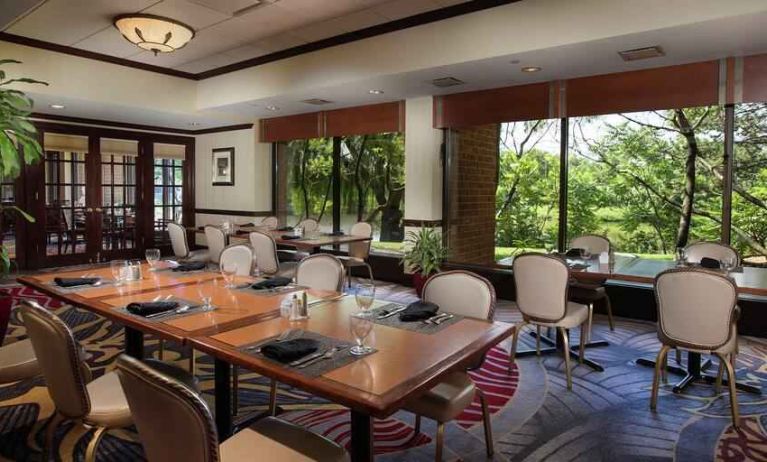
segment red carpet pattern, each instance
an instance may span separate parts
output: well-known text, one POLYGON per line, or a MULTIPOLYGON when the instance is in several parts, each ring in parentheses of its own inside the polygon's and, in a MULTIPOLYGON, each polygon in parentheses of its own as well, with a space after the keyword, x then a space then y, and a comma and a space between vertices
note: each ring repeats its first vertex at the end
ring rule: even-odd
POLYGON ((722 435, 719 441, 716 454, 716 460, 726 462, 755 461, 767 461, 767 431, 762 425, 759 418, 743 418, 740 424, 740 431, 736 431, 733 426, 729 426, 722 435))

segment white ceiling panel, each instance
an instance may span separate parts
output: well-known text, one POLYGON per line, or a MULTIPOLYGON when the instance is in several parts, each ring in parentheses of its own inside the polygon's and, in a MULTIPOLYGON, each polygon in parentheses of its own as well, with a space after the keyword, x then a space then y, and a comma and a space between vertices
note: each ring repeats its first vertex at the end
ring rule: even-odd
POLYGON ((442 7, 436 0, 394 0, 396 1, 387 2, 375 7, 374 10, 391 20, 395 20, 422 13, 442 7))
POLYGON ((203 72, 212 69, 230 64, 239 61, 239 60, 227 54, 215 54, 201 59, 189 62, 176 67, 175 69, 186 72, 195 73, 203 72))
POLYGON ((270 53, 294 47, 306 43, 308 43, 301 38, 288 33, 271 36, 253 43, 254 46, 265 51, 266 53, 270 53))
POLYGON ((126 58, 136 54, 139 50, 137 46, 127 41, 116 28, 110 26, 72 45, 75 47, 122 58, 126 58))
POLYGON ((186 24, 197 30, 202 29, 230 18, 228 15, 201 5, 185 0, 165 0, 143 11, 145 13, 169 17, 186 24))
POLYGON ((27 14, 32 12, 36 7, 44 2, 44 0, 17 0, 13 1, 3 1, 0 10, 0 30, 3 30, 9 26, 14 22, 27 14))
POLYGON ((315 23, 295 30, 293 34, 302 38, 309 42, 316 41, 344 33, 362 29, 388 21, 386 17, 376 13, 370 9, 365 10, 331 19, 327 21, 315 23))

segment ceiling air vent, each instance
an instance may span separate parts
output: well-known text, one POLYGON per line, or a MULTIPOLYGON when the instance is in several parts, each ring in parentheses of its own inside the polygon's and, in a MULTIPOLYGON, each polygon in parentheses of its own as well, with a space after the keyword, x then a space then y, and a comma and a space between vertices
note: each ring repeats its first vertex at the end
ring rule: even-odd
POLYGON ((319 98, 313 98, 311 99, 303 100, 300 102, 313 105, 323 105, 332 103, 331 101, 319 98))
POLYGON ((618 53, 624 61, 628 62, 633 61, 654 58, 665 56, 664 50, 659 46, 654 46, 650 47, 646 47, 629 50, 619 51, 618 53))
POLYGON ((453 77, 443 77, 445 78, 440 78, 432 80, 431 82, 434 86, 442 88, 450 87, 465 84, 465 82, 453 77))

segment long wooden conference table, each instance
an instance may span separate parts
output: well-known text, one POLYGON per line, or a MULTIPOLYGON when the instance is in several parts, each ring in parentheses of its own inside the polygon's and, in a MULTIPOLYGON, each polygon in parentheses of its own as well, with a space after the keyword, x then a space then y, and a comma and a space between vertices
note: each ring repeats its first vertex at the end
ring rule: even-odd
MULTIPOLYGON (((247 352, 241 347, 266 340, 293 327, 348 342, 353 341, 349 328, 349 314, 357 309, 354 298, 331 292, 309 291, 310 319, 291 323, 279 315, 280 302, 292 293, 260 294, 253 291, 224 288, 218 272, 177 273, 167 270, 152 272, 143 264, 143 279, 120 286, 109 284, 75 290, 59 288, 52 283, 54 277, 79 277, 87 274, 111 279, 110 268, 102 265, 61 272, 42 273, 18 278, 19 282, 68 303, 122 324, 125 329, 125 352, 135 357, 144 357, 144 334, 172 341, 209 354, 214 358, 215 414, 219 436, 223 440, 231 435, 233 426, 231 411, 231 365, 237 365, 351 408, 351 456, 354 461, 373 460, 373 417, 384 418, 397 411, 403 403, 435 385, 444 374, 471 363, 514 332, 513 324, 466 318, 436 333, 426 334, 376 324, 373 331, 375 353, 315 377, 306 375, 247 352), (125 312, 122 307, 133 301, 147 301, 170 297, 197 302, 200 282, 211 285, 213 310, 170 317, 167 321, 139 317, 125 312)), ((376 306, 386 302, 376 301, 376 306)))

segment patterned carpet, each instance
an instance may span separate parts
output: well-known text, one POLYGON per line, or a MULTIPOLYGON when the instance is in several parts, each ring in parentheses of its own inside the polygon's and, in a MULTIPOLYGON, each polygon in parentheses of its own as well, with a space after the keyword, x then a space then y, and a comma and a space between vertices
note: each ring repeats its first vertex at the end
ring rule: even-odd
MULTIPOLYGON (((649 411, 649 391, 653 370, 635 365, 637 356, 653 357, 659 348, 653 324, 619 319, 613 333, 598 316, 593 337, 609 340, 610 347, 589 350, 587 356, 605 366, 605 372, 595 372, 583 366, 574 367, 574 391, 567 392, 561 356, 520 358, 511 375, 508 371, 507 341, 490 352, 482 368, 471 375, 489 398, 496 448, 495 460, 538 461, 590 460, 767 461, 767 397, 739 392, 742 420, 739 432, 731 428, 728 394, 715 395, 711 386, 695 384, 682 395, 671 394, 670 385, 663 386, 657 414, 649 411)), ((0 386, 0 460, 39 460, 45 423, 53 408, 41 378, 0 386)), ((105 372, 122 349, 123 331, 116 325, 89 313, 59 303, 33 291, 16 286, 9 288, 15 298, 32 297, 64 318, 91 355, 89 360, 96 375, 105 372)), ((413 415, 400 411, 389 418, 374 422, 377 461, 428 461, 434 458, 433 436, 437 425, 425 419, 421 434, 413 436, 413 415)), ((279 405, 286 410, 282 417, 344 444, 349 444, 349 414, 344 408, 285 385, 279 388, 279 405)), ((477 401, 446 428, 446 460, 485 460, 480 409, 477 401)), ((741 337, 737 371, 739 381, 764 387, 767 382, 767 341, 741 337)), ((98 461, 143 460, 141 445, 133 429, 110 431, 99 446, 98 461)), ((61 424, 56 434, 58 460, 82 460, 90 431, 71 424, 61 424)), ((240 413, 264 409, 268 399, 268 380, 241 372, 240 413)), ((200 355, 196 372, 208 400, 212 402, 213 374, 211 358, 200 355)), ((410 289, 381 282, 378 298, 403 302, 416 298, 410 289)), ((512 322, 520 318, 512 303, 501 301, 496 318, 512 322)), ((186 366, 188 354, 168 346, 165 359, 186 366)), ((25 335, 15 316, 5 342, 15 341, 25 335)), ((533 339, 524 334, 519 349, 534 348, 533 339)), ((157 342, 147 341, 148 352, 157 355, 157 342)))

